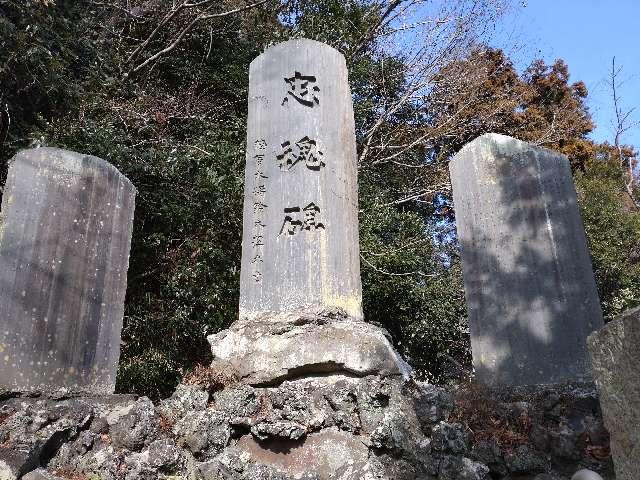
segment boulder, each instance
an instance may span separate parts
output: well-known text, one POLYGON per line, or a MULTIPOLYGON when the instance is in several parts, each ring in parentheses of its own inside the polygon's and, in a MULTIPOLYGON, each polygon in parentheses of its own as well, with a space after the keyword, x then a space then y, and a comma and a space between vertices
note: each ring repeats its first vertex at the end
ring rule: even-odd
POLYGON ((588 347, 591 355, 595 379, 600 392, 604 422, 611 436, 611 447, 617 478, 621 480, 635 480, 640 478, 640 408, 640 308, 636 308, 617 317, 588 338, 588 347))
POLYGON ((158 407, 158 411, 164 419, 171 423, 174 423, 187 412, 205 409, 209 399, 209 394, 200 385, 188 385, 180 384, 170 398, 161 401, 158 407))
POLYGON ((242 381, 251 385, 276 385, 289 378, 296 378, 311 374, 346 373, 361 376, 376 374, 384 376, 393 375, 409 376, 411 369, 393 349, 383 329, 348 317, 344 312, 338 310, 296 314, 273 314, 254 319, 235 322, 231 328, 208 337, 214 359, 212 367, 225 369, 237 375, 242 381))
POLYGON ((571 480, 603 480, 603 478, 598 474, 597 473, 587 469, 582 469, 578 471, 571 477, 571 480))
POLYGON ((128 411, 114 422, 110 427, 111 436, 114 446, 118 447, 122 447, 132 450, 140 449, 143 446, 148 444, 156 438, 159 426, 159 420, 155 414, 155 409, 153 403, 146 397, 141 397, 132 407, 127 407, 128 411))
POLYGON ((173 427, 173 432, 176 437, 178 445, 185 448, 195 455, 201 457, 210 458, 218 454, 225 448, 229 441, 231 431, 226 416, 221 412, 209 409, 208 410, 189 412, 173 427))

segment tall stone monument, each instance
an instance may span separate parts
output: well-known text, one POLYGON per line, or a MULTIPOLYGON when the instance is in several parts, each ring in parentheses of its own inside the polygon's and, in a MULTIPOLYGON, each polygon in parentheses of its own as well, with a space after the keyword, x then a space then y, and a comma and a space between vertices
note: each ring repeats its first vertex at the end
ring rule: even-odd
POLYGON ((617 480, 635 480, 640 478, 640 307, 626 312, 611 321, 598 331, 588 337, 588 347, 591 355, 595 379, 599 391, 605 424, 611 436, 610 442, 617 480))
POLYGON ((250 65, 249 105, 240 303, 240 318, 246 318, 269 312, 297 312, 303 309, 339 307, 358 320, 362 317, 358 237, 357 166, 353 112, 345 59, 334 48, 309 40, 300 40, 276 45, 255 59, 250 65))
POLYGON ((0 229, 0 389, 21 391, 52 391, 63 387, 74 392, 113 393, 118 363, 135 195, 135 189, 129 180, 110 164, 96 157, 53 148, 20 151, 11 161, 7 180, 3 194, 0 229))
POLYGON ((272 46, 250 64, 250 78, 242 258, 239 319, 230 330, 218 334, 211 340, 214 358, 233 363, 239 374, 254 384, 272 383, 294 372, 323 371, 338 369, 361 373, 377 371, 397 372, 406 366, 393 351, 381 332, 363 322, 359 262, 356 149, 353 110, 344 57, 331 47, 312 40, 298 39, 272 46), (339 312, 330 326, 316 325, 303 317, 330 311, 339 312), (287 335, 281 335, 282 323, 288 325, 287 335), (382 348, 387 354, 378 355, 382 348))
POLYGON ((461 243, 465 291, 468 307, 474 365, 479 381, 489 384, 528 385, 591 380, 591 373, 586 346, 587 335, 604 324, 568 160, 565 156, 503 135, 485 134, 467 145, 449 162, 459 238, 461 243))
POLYGON ((292 475, 281 478, 358 479, 377 472, 399 472, 376 478, 406 478, 415 478, 412 468, 392 458, 382 460, 366 448, 378 429, 390 432, 398 425, 409 456, 419 455, 423 436, 409 398, 402 393, 411 369, 393 349, 384 331, 362 320, 359 262, 356 153, 353 112, 344 57, 330 46, 299 38, 271 47, 252 62, 250 69, 249 109, 242 264, 239 318, 230 328, 209 337, 214 359, 211 368, 218 378, 228 379, 232 386, 220 394, 222 403, 244 405, 246 395, 262 399, 261 413, 242 413, 250 426, 226 450, 262 466, 292 475), (332 409, 346 402, 350 411, 361 408, 362 422, 357 425, 327 417, 325 407, 332 409))

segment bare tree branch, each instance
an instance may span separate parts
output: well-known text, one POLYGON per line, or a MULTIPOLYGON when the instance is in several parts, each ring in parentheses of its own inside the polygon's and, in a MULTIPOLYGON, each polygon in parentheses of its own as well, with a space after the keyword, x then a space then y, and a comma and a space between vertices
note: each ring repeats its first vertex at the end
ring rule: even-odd
POLYGON ((640 201, 635 197, 634 190, 634 176, 633 167, 634 165, 633 158, 628 158, 624 153, 621 141, 622 134, 626 132, 630 129, 638 126, 638 122, 629 123, 629 119, 634 109, 624 111, 621 105, 621 99, 618 92, 619 85, 617 78, 622 71, 622 67, 616 69, 615 56, 613 56, 609 81, 612 92, 615 114, 615 126, 614 145, 618 153, 618 159, 628 178, 625 182, 625 189, 631 200, 637 209, 640 209, 640 201))
POLYGON ((276 0, 261 0, 247 5, 223 12, 215 13, 207 13, 215 4, 214 0, 203 0, 195 3, 187 1, 184 1, 169 12, 141 45, 139 45, 129 57, 128 61, 132 61, 137 56, 141 53, 162 28, 166 26, 180 12, 185 9, 205 7, 203 10, 199 11, 191 21, 185 26, 171 43, 164 48, 149 57, 136 66, 129 69, 129 71, 125 74, 125 78, 134 73, 139 71, 162 56, 170 52, 177 47, 187 33, 200 21, 216 18, 221 18, 244 12, 276 0))
POLYGON ((404 272, 400 273, 389 272, 384 270, 377 267, 367 260, 364 255, 360 254, 360 257, 367 266, 371 268, 378 273, 380 273, 389 276, 410 276, 417 275, 423 277, 436 277, 441 274, 427 274, 421 271, 404 272))

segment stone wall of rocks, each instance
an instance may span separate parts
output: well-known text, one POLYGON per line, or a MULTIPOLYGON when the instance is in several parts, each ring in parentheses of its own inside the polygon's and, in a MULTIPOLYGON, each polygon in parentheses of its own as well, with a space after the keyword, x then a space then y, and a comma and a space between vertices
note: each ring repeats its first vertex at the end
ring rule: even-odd
POLYGON ((228 479, 275 480, 306 479, 358 480, 365 479, 514 480, 518 479, 555 480, 567 479, 582 466, 598 471, 606 480, 613 479, 607 436, 602 423, 597 395, 592 385, 567 385, 560 387, 490 391, 471 386, 450 391, 410 379, 372 375, 361 377, 340 374, 316 375, 288 380, 276 386, 256 388, 238 382, 221 389, 219 385, 180 385, 172 397, 155 404, 147 398, 127 396, 56 398, 6 396, 0 403, 0 479, 149 480, 162 479, 209 480, 228 479))

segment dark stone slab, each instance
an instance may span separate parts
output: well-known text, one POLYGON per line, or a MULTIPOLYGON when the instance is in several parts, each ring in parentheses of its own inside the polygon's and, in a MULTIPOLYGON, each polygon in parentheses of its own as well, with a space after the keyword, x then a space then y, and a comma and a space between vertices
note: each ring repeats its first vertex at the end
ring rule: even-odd
POLYGON ((311 40, 297 39, 273 46, 253 61, 250 68, 249 105, 240 305, 240 317, 251 317, 269 312, 284 313, 330 307, 342 308, 352 317, 361 318, 361 290, 359 264, 356 149, 353 110, 344 57, 331 47, 311 40))
POLYGON ((557 383, 568 381, 589 381, 591 374, 586 345, 587 335, 602 325, 602 315, 568 160, 562 155, 503 135, 487 134, 466 145, 451 161, 450 168, 459 238, 461 242, 465 291, 468 307, 474 365, 479 380, 484 383, 519 385, 557 383))
POLYGON ((620 315, 596 332, 589 336, 588 345, 591 356, 596 383, 600 394, 604 420, 611 437, 610 443, 614 461, 617 480, 637 480, 640 476, 640 307, 620 315))
POLYGON ((118 361, 136 188, 116 168, 99 158, 53 148, 20 151, 12 160, 3 196, 0 229, 0 316, 2 323, 0 334, 0 389, 19 391, 50 391, 62 388, 101 394, 113 392, 118 361))

